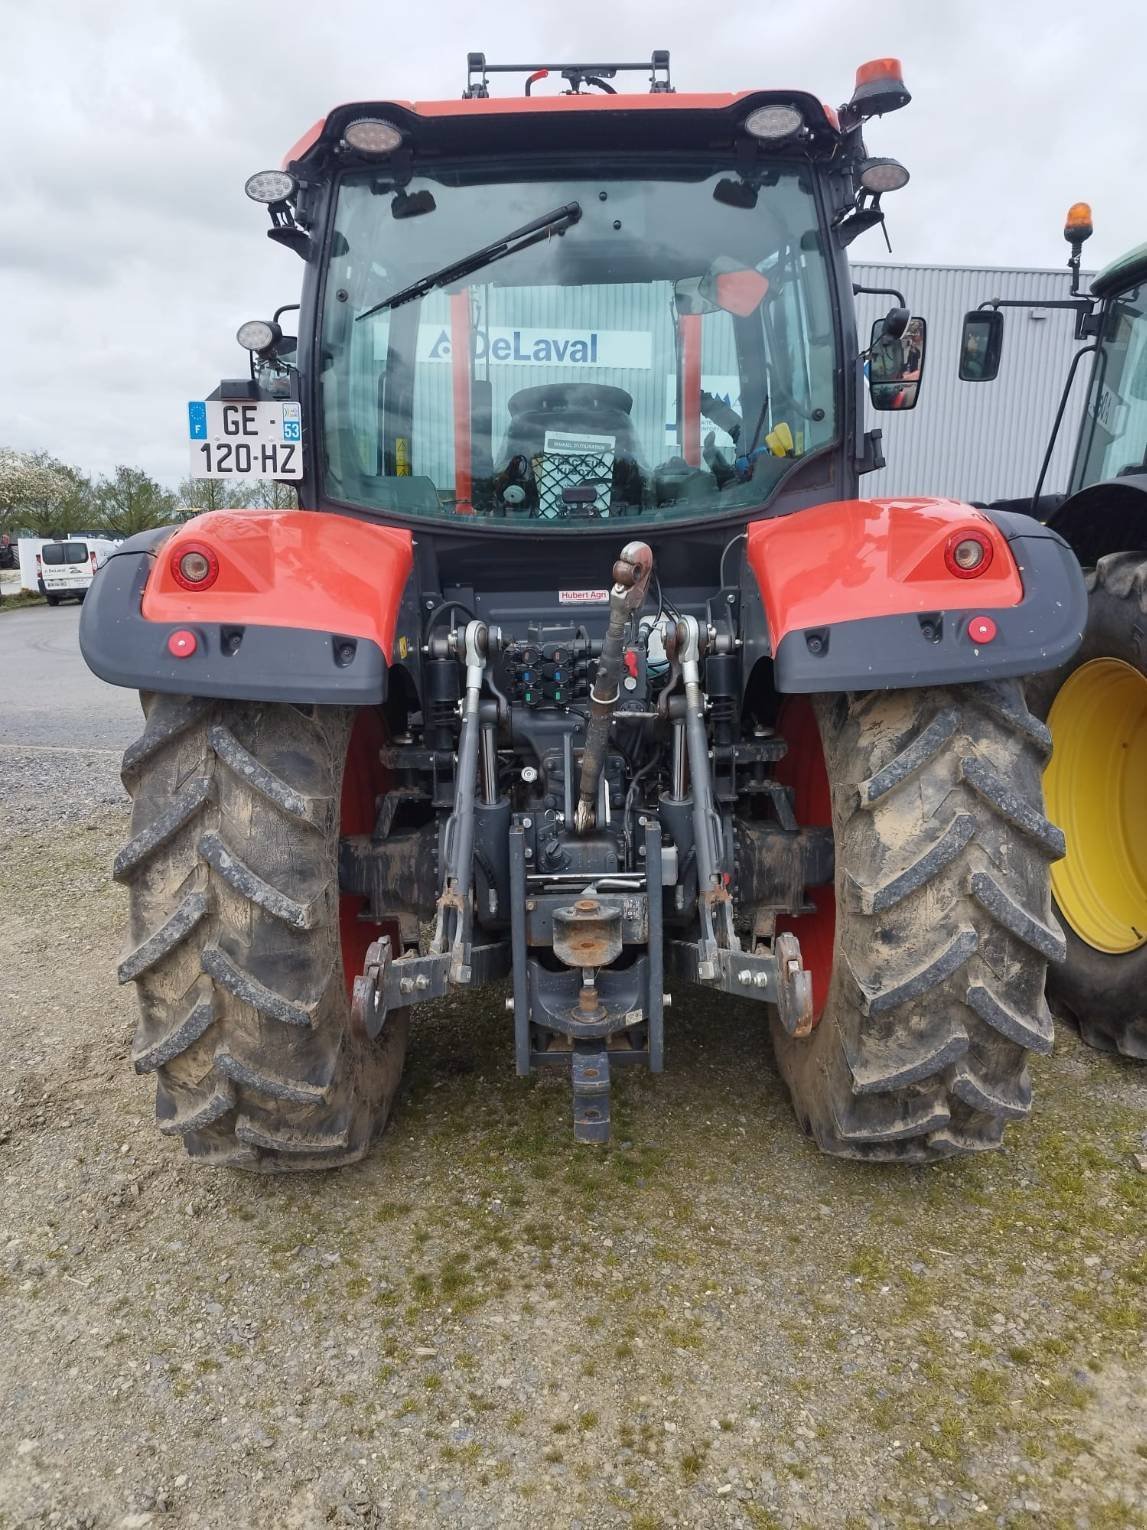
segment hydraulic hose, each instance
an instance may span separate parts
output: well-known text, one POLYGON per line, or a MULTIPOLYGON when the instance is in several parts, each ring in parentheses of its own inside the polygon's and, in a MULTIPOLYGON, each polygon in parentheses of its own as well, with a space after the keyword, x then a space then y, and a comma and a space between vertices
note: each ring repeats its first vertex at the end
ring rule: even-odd
POLYGON ((624 636, 629 619, 640 610, 645 598, 653 566, 653 554, 646 543, 635 541, 627 543, 613 569, 613 584, 610 592, 608 624, 590 698, 590 712, 580 773, 579 796, 574 825, 576 834, 587 834, 595 825, 597 795, 607 753, 611 720, 619 698, 624 636))

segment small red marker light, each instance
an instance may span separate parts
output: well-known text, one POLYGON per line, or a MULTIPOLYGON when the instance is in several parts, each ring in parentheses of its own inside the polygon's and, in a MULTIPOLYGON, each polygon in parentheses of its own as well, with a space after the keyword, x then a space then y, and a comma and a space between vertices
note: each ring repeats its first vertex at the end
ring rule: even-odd
POLYGON ((198 644, 196 636, 192 631, 185 629, 178 629, 170 634, 167 640, 167 647, 170 654, 176 658, 189 658, 196 652, 198 644))
POLYGON ((973 642, 980 645, 989 643, 994 640, 997 635, 997 626, 994 620, 988 616, 984 615, 971 618, 968 627, 969 636, 973 642))

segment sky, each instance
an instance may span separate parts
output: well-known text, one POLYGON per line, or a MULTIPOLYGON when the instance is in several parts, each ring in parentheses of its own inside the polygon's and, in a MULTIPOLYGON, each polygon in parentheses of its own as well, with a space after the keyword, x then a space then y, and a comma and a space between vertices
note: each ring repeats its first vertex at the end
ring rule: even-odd
MULTIPOLYGON (((1147 236, 1136 187, 1142 164, 1140 15, 1132 0, 1109 0, 1099 18, 1076 0, 795 0, 729 0, 707 5, 671 0, 579 0, 576 5, 373 0, 197 0, 192 6, 165 0, 0 0, 0 305, 4 358, 0 376, 0 447, 46 451, 96 474, 127 462, 173 484, 187 473, 186 402, 246 368, 233 334, 239 323, 297 299, 303 263, 265 238, 266 213, 244 197, 243 182, 255 169, 275 167, 304 130, 341 100, 456 98, 464 84, 466 52, 481 49, 493 61, 648 56, 653 47, 669 47, 677 88, 703 91, 796 86, 836 105, 850 96, 855 66, 873 57, 899 56, 913 102, 865 132, 870 153, 894 155, 911 171, 910 185, 885 201, 897 261, 1059 267, 1066 260, 1062 218, 1071 201, 1090 200, 1097 225, 1084 264, 1094 270, 1147 236)), ((876 229, 851 246, 856 260, 881 259, 886 249, 876 229)))

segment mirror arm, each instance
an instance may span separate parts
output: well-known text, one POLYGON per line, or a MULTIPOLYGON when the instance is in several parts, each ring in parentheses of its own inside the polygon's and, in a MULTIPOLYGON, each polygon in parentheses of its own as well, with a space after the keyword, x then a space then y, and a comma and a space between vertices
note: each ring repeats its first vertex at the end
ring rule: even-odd
POLYGON ((997 297, 979 304, 978 309, 1020 308, 1033 309, 1070 309, 1076 311, 1090 312, 1093 306, 1092 300, 1084 297, 1061 299, 1003 299, 997 297))
POLYGON ((881 287, 868 286, 863 284, 853 283, 852 290, 854 295, 872 295, 891 296, 897 299, 898 305, 904 309, 908 306, 902 293, 896 289, 881 287))
POLYGON ((993 298, 978 305, 980 310, 1008 308, 1047 309, 1062 309, 1074 311, 1076 315, 1075 337, 1078 341, 1098 332, 1093 326, 1096 304, 1092 298, 1081 295, 1064 299, 1029 300, 993 298))

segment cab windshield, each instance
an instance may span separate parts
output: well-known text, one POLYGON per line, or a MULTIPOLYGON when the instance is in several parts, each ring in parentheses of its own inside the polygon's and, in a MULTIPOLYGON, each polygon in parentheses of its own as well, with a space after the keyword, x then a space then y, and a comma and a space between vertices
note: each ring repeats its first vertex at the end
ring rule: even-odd
POLYGON ((1090 385, 1080 444, 1073 475, 1072 492, 1101 481, 1133 473, 1147 473, 1147 283, 1108 300, 1105 308, 1103 338, 1090 385))
POLYGON ((348 174, 340 183, 325 286, 319 353, 325 495, 376 511, 447 521, 477 516, 532 528, 639 515, 646 522, 699 516, 763 503, 795 461, 833 442, 838 434, 836 337, 822 234, 809 173, 795 166, 756 172, 753 184, 709 165, 662 178, 607 171, 588 179, 581 174, 493 180, 467 171, 416 177, 400 188, 377 171, 348 174), (465 270, 429 288, 424 279, 453 265, 465 270))

